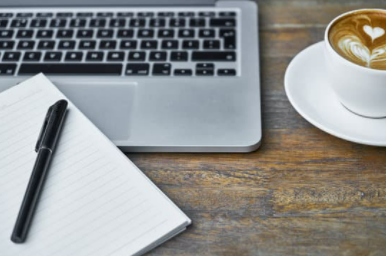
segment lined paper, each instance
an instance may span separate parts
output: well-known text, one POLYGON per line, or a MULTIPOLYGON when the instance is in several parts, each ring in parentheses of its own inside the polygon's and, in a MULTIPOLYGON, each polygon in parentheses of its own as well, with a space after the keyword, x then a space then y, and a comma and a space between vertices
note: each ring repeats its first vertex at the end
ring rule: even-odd
POLYGON ((0 255, 6 256, 21 255, 59 256, 78 255, 133 255, 142 253, 174 234, 181 232, 190 222, 189 218, 181 211, 74 106, 70 103, 62 132, 26 242, 22 244, 14 244, 9 240, 30 176, 36 156, 34 149, 47 109, 58 100, 66 98, 44 75, 40 74, 0 94, 0 255))

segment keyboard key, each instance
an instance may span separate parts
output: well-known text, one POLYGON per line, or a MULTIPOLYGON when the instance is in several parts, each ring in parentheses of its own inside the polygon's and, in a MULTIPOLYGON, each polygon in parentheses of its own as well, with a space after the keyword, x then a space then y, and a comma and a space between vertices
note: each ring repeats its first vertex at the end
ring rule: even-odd
POLYGON ((60 41, 58 47, 58 49, 74 49, 75 47, 75 41, 71 40, 63 40, 65 41, 60 41))
POLYGON ((192 29, 180 29, 179 32, 179 37, 182 38, 191 38, 195 36, 195 31, 192 29))
POLYGON ((140 29, 139 31, 138 29, 137 37, 140 38, 153 38, 154 36, 154 30, 150 29, 140 29))
POLYGON ((24 56, 23 61, 40 61, 41 57, 41 52, 25 52, 24 56))
POLYGON ((175 51, 177 52, 172 52, 171 55, 171 61, 188 61, 188 52, 182 51, 184 52, 180 51, 175 51))
POLYGON ((164 64, 154 64, 153 66, 153 70, 152 74, 156 76, 169 76, 171 73, 171 64, 167 63, 162 63, 164 64))
POLYGON ((126 23, 126 20, 124 19, 111 19, 110 22, 110 27, 125 27, 126 23))
POLYGON ((86 29, 88 30, 80 29, 82 30, 78 30, 77 34, 77 38, 92 38, 93 36, 93 30, 90 30, 86 29))
POLYGON ((192 74, 192 70, 190 69, 175 69, 174 71, 174 75, 177 76, 191 76, 192 74))
POLYGON ((0 64, 0 75, 13 75, 15 72, 17 65, 15 64, 0 64))
POLYGON ((53 13, 47 12, 40 12, 42 13, 38 13, 37 12, 36 17, 41 18, 48 18, 53 17, 53 13))
POLYGON ((115 49, 116 47, 116 41, 112 40, 102 40, 101 42, 100 40, 99 49, 115 49))
POLYGON ((19 71, 19 75, 28 75, 40 73, 40 72, 51 75, 121 75, 122 69, 122 64, 108 64, 102 63, 104 64, 22 64, 19 71))
POLYGON ((0 13, 0 18, 9 18, 13 17, 13 13, 0 13))
POLYGON ((17 48, 20 49, 33 49, 35 44, 35 42, 33 41, 19 41, 18 46, 17 48))
POLYGON ((56 17, 61 18, 68 18, 73 17, 73 13, 69 12, 60 12, 56 14, 56 17))
POLYGON ((162 44, 161 48, 164 49, 178 49, 179 43, 177 40, 165 40, 161 42, 163 43, 162 44))
POLYGON ((197 69, 196 71, 196 75, 199 76, 212 76, 214 75, 214 71, 213 70, 201 69, 197 69))
POLYGON ((19 61, 21 54, 20 52, 5 52, 3 57, 3 61, 19 61))
POLYGON ((202 52, 196 51, 192 53, 192 60, 195 61, 236 61, 236 53, 234 52, 229 51, 223 52, 225 51, 217 52, 212 52, 208 51, 202 52))
POLYGON ((124 52, 109 52, 107 56, 107 60, 110 61, 123 61, 124 59, 124 52))
POLYGON ((174 30, 170 29, 162 29, 158 30, 158 37, 161 38, 173 38, 174 36, 174 30))
POLYGON ((46 52, 45 54, 44 61, 60 61, 62 57, 62 53, 60 52, 46 52))
POLYGON ((36 38, 52 38, 53 34, 53 30, 38 30, 37 33, 36 38))
POLYGON ((155 19, 151 19, 150 22, 150 27, 165 27, 166 23, 165 19, 159 18, 155 19))
POLYGON ((5 49, 13 49, 15 43, 13 42, 15 41, 0 41, 0 50, 5 49))
POLYGON ((78 17, 93 17, 93 13, 91 12, 80 12, 75 15, 78 17))
POLYGON ((158 45, 158 42, 155 40, 145 40, 141 42, 141 49, 157 49, 158 45))
POLYGON ((184 40, 182 46, 183 49, 199 49, 199 41, 197 40, 184 40))
POLYGON ((38 46, 37 48, 42 50, 53 49, 55 48, 55 41, 53 40, 42 40, 44 41, 39 41, 38 46))
POLYGON ((199 37, 204 38, 211 38, 215 37, 215 30, 211 29, 201 29, 199 32, 199 37))
POLYGON ((97 37, 100 38, 112 38, 114 33, 114 30, 101 29, 103 30, 99 30, 97 34, 97 37))
POLYGON ((209 11, 205 12, 199 12, 199 16, 202 17, 214 17, 215 16, 215 12, 212 12, 209 11))
POLYGON ((185 19, 180 19, 180 18, 178 19, 170 19, 170 24, 168 24, 172 27, 185 27, 186 21, 185 19))
POLYGON ((111 12, 99 12, 98 14, 97 12, 97 17, 113 17, 113 13, 111 12))
POLYGON ((154 15, 154 13, 152 12, 138 12, 137 15, 139 17, 153 17, 154 15))
POLYGON ((221 29, 220 32, 220 38, 221 36, 224 40, 224 48, 227 49, 236 49, 236 31, 232 29, 221 29))
POLYGON ((84 41, 80 41, 79 44, 79 49, 95 49, 96 45, 96 41, 92 40, 82 40, 84 41))
POLYGON ((87 61, 102 61, 104 57, 104 53, 102 52, 88 52, 86 58, 87 61))
POLYGON ((193 12, 179 12, 178 15, 180 17, 194 17, 195 15, 195 13, 193 12))
POLYGON ((50 23, 50 27, 57 28, 61 28, 66 26, 67 22, 65 19, 52 19, 50 23))
POLYGON ((96 27, 100 28, 105 27, 106 23, 106 20, 104 19, 92 19, 90 22, 89 26, 92 27, 96 27))
POLYGON ((65 61, 81 61, 83 57, 83 53, 81 52, 67 52, 65 57, 65 61))
POLYGON ((219 15, 221 17, 235 17, 236 16, 236 12, 228 11, 230 12, 220 12, 219 15))
POLYGON ((12 38, 12 37, 14 33, 14 31, 12 30, 0 30, 0 39, 8 38, 12 38))
POLYGON ((150 58, 149 56, 150 61, 166 61, 167 59, 167 53, 165 52, 157 51, 154 51, 150 52, 150 58))
POLYGON ((117 15, 117 17, 133 17, 134 15, 134 13, 132 12, 118 12, 117 15))
POLYGON ((236 74, 236 70, 234 69, 219 69, 217 73, 219 77, 220 76, 235 76, 236 74))
POLYGON ((15 28, 26 27, 28 23, 28 19, 14 19, 11 23, 11 27, 15 28))
POLYGON ((16 37, 19 38, 32 38, 33 34, 33 30, 19 30, 17 33, 16 37))
POLYGON ((16 17, 21 18, 26 18, 33 17, 33 13, 17 13, 16 17))
POLYGON ((72 19, 70 22, 70 27, 77 27, 77 28, 81 27, 85 27, 86 25, 86 19, 72 19))
POLYGON ((129 53, 128 60, 131 61, 145 61, 146 57, 146 52, 138 51, 133 51, 129 53))
POLYGON ((210 26, 215 27, 235 27, 236 25, 236 20, 234 19, 211 19, 210 22, 210 26))
POLYGON ((133 40, 122 40, 120 44, 120 49, 136 49, 137 47, 137 41, 133 40))
POLYGON ((199 19, 195 18, 197 19, 190 19, 190 26, 193 27, 204 27, 206 24, 205 19, 201 19, 197 18, 199 19))
POLYGON ((220 49, 220 41, 218 40, 205 40, 203 43, 203 48, 206 49, 220 49))
POLYGON ((213 63, 199 63, 197 64, 196 65, 196 69, 209 69, 214 70, 215 67, 213 63))
POLYGON ((130 27, 144 27, 146 23, 145 19, 131 19, 130 22, 130 27))
POLYGON ((31 22, 30 27, 35 28, 43 28, 47 26, 47 20, 45 19, 33 19, 31 22))
POLYGON ((125 75, 144 76, 148 75, 149 73, 149 64, 127 64, 125 72, 125 75))
POLYGON ((63 30, 58 30, 56 36, 58 38, 72 38, 74 33, 74 31, 72 30, 67 29, 63 30))
POLYGON ((118 30, 118 32, 117 37, 120 38, 132 38, 134 35, 134 31, 131 29, 122 29, 118 30))
POLYGON ((7 27, 8 23, 8 21, 6 20, 0 20, 0 29, 2 27, 3 28, 7 27))
POLYGON ((172 12, 158 12, 157 15, 159 17, 174 17, 174 13, 172 12))

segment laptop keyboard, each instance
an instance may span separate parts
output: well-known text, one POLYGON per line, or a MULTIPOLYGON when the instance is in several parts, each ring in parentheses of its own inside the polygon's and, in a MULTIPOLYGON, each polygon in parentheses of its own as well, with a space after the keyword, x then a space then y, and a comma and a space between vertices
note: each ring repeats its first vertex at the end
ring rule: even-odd
POLYGON ((239 15, 237 10, 206 9, 205 10, 171 11, 96 11, 84 12, 78 11, 4 12, 0 12, 0 75, 10 76, 33 75, 42 72, 48 75, 100 75, 123 76, 235 76, 239 74, 237 28, 239 21, 239 15))

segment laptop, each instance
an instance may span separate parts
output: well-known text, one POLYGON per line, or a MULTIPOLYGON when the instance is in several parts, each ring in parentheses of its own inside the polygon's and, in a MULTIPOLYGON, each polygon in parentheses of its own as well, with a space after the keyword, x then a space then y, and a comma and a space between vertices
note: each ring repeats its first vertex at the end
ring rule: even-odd
POLYGON ((103 132, 122 150, 128 152, 248 152, 258 148, 261 141, 261 111, 259 67, 257 4, 251 1, 173 0, 0 0, 0 92, 32 76, 42 72, 103 132))

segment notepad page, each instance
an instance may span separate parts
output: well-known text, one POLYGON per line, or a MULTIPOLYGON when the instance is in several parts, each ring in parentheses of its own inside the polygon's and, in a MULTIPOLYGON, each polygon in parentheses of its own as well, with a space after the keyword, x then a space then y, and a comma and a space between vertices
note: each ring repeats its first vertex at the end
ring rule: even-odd
POLYGON ((181 232, 190 222, 189 218, 180 210, 109 140, 70 102, 64 125, 26 242, 22 244, 14 244, 10 238, 31 173, 36 157, 34 149, 38 135, 48 108, 58 100, 66 98, 44 75, 40 74, 0 94, 0 256, 20 255, 59 256, 80 255, 84 256, 129 255, 139 254, 162 241, 171 234, 181 232))

